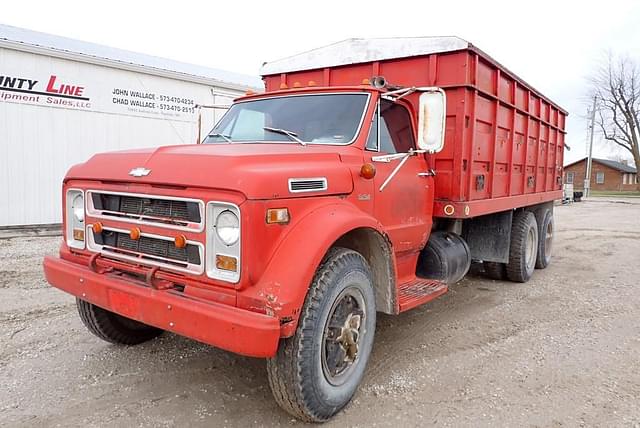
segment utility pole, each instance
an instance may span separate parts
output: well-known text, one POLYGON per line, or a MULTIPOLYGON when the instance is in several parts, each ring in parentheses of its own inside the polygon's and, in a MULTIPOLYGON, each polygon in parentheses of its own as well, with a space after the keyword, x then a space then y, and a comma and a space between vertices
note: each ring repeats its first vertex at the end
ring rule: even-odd
POLYGON ((584 196, 589 198, 590 194, 591 173, 592 167, 592 154, 593 144, 595 125, 595 120, 596 102, 597 98, 594 94, 592 109, 591 108, 590 131, 590 135, 588 153, 586 172, 584 182, 584 196))

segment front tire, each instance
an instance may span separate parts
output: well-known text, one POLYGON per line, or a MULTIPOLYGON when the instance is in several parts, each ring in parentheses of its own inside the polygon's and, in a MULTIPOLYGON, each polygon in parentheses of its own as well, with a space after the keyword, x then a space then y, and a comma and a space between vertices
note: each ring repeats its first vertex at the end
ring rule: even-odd
POLYGON ((88 330, 96 336, 110 343, 122 345, 136 345, 152 339, 160 335, 164 331, 136 321, 106 310, 80 299, 76 299, 76 302, 80 318, 88 330))
POLYGON ((343 248, 332 248, 317 271, 306 298, 295 335, 281 341, 277 354, 267 362, 269 383, 276 401, 283 409, 297 418, 309 422, 326 421, 346 406, 355 393, 363 377, 373 344, 376 314, 370 267, 364 258, 357 252, 343 248))

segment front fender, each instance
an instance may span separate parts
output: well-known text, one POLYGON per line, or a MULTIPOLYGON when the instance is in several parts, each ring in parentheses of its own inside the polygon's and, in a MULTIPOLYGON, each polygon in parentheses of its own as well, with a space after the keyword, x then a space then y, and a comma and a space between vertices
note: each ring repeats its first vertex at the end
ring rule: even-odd
POLYGON ((303 218, 298 221, 286 235, 276 249, 264 272, 254 286, 249 287, 238 294, 238 307, 255 308, 256 302, 266 302, 266 312, 280 318, 282 322, 281 336, 288 337, 294 333, 303 303, 314 275, 325 254, 340 237, 356 228, 371 228, 384 235, 382 225, 369 215, 346 202, 334 202, 312 210, 303 218))

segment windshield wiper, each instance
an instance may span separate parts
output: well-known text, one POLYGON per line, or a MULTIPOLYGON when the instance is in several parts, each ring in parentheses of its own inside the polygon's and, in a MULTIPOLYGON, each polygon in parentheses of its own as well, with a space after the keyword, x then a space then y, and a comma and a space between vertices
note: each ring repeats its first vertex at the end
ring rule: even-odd
POLYGON ((230 136, 219 133, 211 133, 206 136, 208 137, 218 137, 223 139, 227 142, 231 143, 233 142, 230 136))
POLYGON ((298 139, 298 134, 292 131, 287 130, 278 128, 268 127, 263 127, 264 130, 284 135, 288 136, 290 139, 299 143, 304 146, 306 146, 306 143, 299 138, 298 139))

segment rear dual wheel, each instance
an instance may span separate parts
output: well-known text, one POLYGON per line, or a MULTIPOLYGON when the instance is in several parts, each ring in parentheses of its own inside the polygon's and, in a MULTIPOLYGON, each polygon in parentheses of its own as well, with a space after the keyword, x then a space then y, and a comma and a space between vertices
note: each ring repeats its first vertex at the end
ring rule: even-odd
POLYGON ((530 211, 521 211, 515 214, 512 222, 511 237, 508 263, 491 262, 487 261, 483 262, 485 274, 491 279, 500 280, 508 279, 515 282, 527 282, 533 274, 535 268, 541 269, 546 267, 550 264, 553 239, 553 209, 547 209, 543 212, 540 225, 536 220, 536 216, 530 211))
POLYGON ((491 279, 498 280, 502 280, 506 279, 506 264, 504 263, 484 261, 483 264, 484 271, 487 276, 491 279))
POLYGON ((528 211, 521 211, 515 214, 512 222, 511 237, 509 255, 509 261, 506 267, 506 275, 509 280, 516 282, 527 282, 531 277, 535 268, 538 250, 538 226, 534 214, 528 211))
POLYGON ((554 223, 553 208, 549 208, 544 211, 539 224, 539 238, 538 251, 535 268, 540 269, 544 269, 551 263, 552 253, 552 247, 554 235, 554 223))

